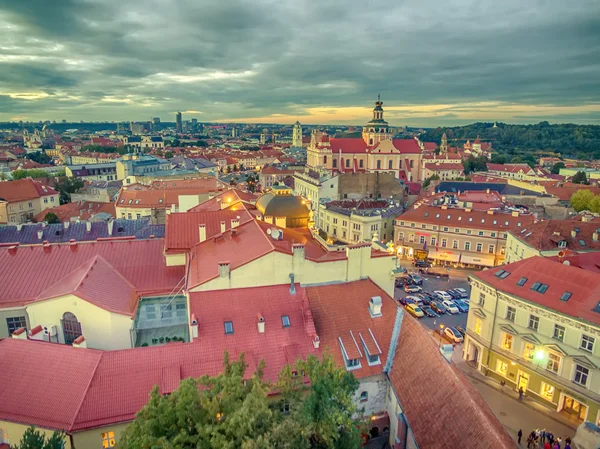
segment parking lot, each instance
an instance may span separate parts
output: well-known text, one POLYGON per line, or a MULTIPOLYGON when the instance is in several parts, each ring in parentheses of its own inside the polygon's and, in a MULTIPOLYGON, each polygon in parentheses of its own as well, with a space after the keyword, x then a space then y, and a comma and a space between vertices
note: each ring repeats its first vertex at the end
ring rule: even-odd
MULTIPOLYGON (((457 288, 462 288, 470 293, 470 286, 466 278, 446 278, 428 275, 429 274, 419 274, 423 279, 422 289, 426 292, 432 292, 436 290, 445 290, 457 288)), ((468 313, 464 313, 452 314, 447 313, 434 317, 426 317, 419 318, 419 322, 424 326, 434 330, 439 330, 442 323, 444 327, 454 327, 459 326, 466 330, 467 317, 468 313)), ((399 299, 411 295, 410 293, 406 293, 403 289, 397 287, 395 290, 395 299, 399 299)))

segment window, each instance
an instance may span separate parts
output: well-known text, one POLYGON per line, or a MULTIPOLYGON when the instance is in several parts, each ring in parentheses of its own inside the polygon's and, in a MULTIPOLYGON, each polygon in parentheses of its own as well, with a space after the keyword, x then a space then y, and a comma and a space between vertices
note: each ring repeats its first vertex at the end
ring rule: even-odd
POLYGON ((527 282, 528 278, 524 277, 522 277, 522 279, 521 277, 517 283, 517 285, 521 287, 527 282))
POLYGON ((485 303, 485 299, 486 297, 484 293, 480 293, 479 298, 479 305, 484 306, 485 303))
POLYGON ((474 328, 474 332, 479 335, 481 335, 482 327, 482 321, 480 318, 476 317, 475 319, 474 328))
POLYGON ((147 321, 148 320, 154 320, 157 318, 155 305, 151 304, 149 305, 148 305, 144 308, 147 321))
POLYGON ((28 207, 31 208, 33 207, 33 205, 30 201, 30 203, 28 203, 28 207))
POLYGON ((182 302, 178 303, 176 303, 176 316, 179 318, 186 318, 187 316, 186 307, 186 303, 182 302))
POLYGON ((505 333, 503 335, 502 343, 501 347, 509 352, 512 348, 513 341, 513 337, 511 334, 505 333))
POLYGON ((482 250, 482 245, 481 243, 477 243, 476 246, 476 250, 477 252, 481 252, 482 250))
POLYGON ((414 242, 414 236, 415 238, 414 234, 410 234, 409 237, 409 242, 414 242))
POLYGON ((422 224, 421 227, 422 229, 426 229, 426 224, 422 224))
POLYGON ((471 244, 470 242, 465 242, 465 250, 468 250, 466 251, 470 250, 471 244))
POLYGON ((361 160, 363 159, 359 160, 359 167, 362 168, 363 168, 363 160, 361 160))
POLYGON ((567 244, 567 242, 563 240, 563 241, 558 242, 558 247, 561 248, 566 248, 567 244))
POLYGON ((445 238, 441 240, 441 246, 445 248, 446 246, 447 248, 447 238, 446 240, 445 238))
POLYGON ((283 400, 281 403, 281 410, 283 414, 288 414, 290 410, 290 402, 286 400, 283 400))
POLYGON ((432 246, 436 244, 436 237, 434 236, 432 237, 431 238, 431 243, 430 243, 432 246))
POLYGON ((479 231, 478 234, 480 236, 484 236, 484 231, 479 231))
POLYGON ((291 325, 290 319, 288 315, 284 315, 280 318, 282 319, 282 323, 283 327, 290 327, 291 325))
POLYGON ((410 226, 411 228, 415 228, 415 223, 411 223, 410 226))
POLYGON ((26 323, 26 319, 25 316, 21 316, 17 317, 10 317, 6 318, 7 325, 8 331, 9 336, 11 336, 13 332, 22 327, 25 328, 27 327, 26 323))
POLYGON ((448 227, 444 227, 443 230, 444 232, 448 232, 449 231, 448 227))
POLYGON ((402 240, 400 241, 404 240, 404 233, 400 232, 398 234, 398 240, 402 240))
POLYGON ((535 352, 535 347, 532 343, 526 342, 525 342, 524 346, 523 357, 531 361, 533 359, 535 352))
POLYGON ((569 300, 573 293, 566 291, 561 295, 560 299, 561 301, 565 301, 565 302, 569 300))
POLYGON ((543 398, 547 400, 552 402, 553 401, 554 391, 554 386, 551 385, 544 382, 541 382, 541 388, 540 393, 543 398))
POLYGON ((508 365, 506 362, 499 360, 498 359, 497 364, 496 371, 500 374, 506 377, 507 375, 508 365))
POLYGON ((546 292, 548 288, 548 285, 539 282, 535 282, 531 288, 531 290, 535 291, 542 294, 546 292))
POLYGON ((575 367, 575 373, 573 381, 578 384, 584 386, 586 386, 589 374, 589 369, 583 366, 576 364, 575 367))
POLYGON ((389 160, 388 167, 389 169, 393 169, 393 161, 391 160, 389 160))
POLYGON ((360 402, 367 402, 368 400, 368 392, 366 391, 362 391, 360 394, 360 402))
POLYGON ((533 330, 538 331, 539 325, 539 317, 534 315, 530 315, 529 320, 528 327, 533 330))
POLYGON ((508 306, 507 309, 505 318, 510 321, 513 322, 515 321, 516 311, 516 309, 512 307, 508 306))
POLYGON ((495 246, 493 245, 489 245, 488 252, 492 254, 495 252, 495 246))
POLYGON ((115 446, 115 443, 114 432, 110 431, 108 432, 103 432, 101 433, 102 445, 103 448, 110 448, 115 446))
POLYGON ((457 241, 459 240, 453 240, 453 243, 452 248, 454 249, 458 249, 459 242, 457 241))
POLYGON ((350 166, 350 159, 346 159, 345 161, 345 165, 348 169, 350 166))
POLYGON ((381 169, 381 160, 377 160, 376 163, 376 167, 377 169, 381 169))
POLYGON ((500 269, 493 275, 501 279, 506 279, 510 274, 510 272, 500 269))
MULTIPOLYGON (((44 198, 44 203, 48 203, 48 198, 44 198)), ((22 210, 23 209, 23 205, 20 205, 20 209, 22 210)))
POLYGON ((564 341, 565 329, 565 327, 557 324, 554 325, 553 338, 554 338, 560 341, 564 341))
POLYGON ((234 332, 233 325, 232 321, 225 321, 224 324, 225 334, 233 334, 234 332))
MULTIPOLYGON (((496 233, 495 232, 491 232, 490 236, 493 238, 497 237, 496 236, 496 233)), ((494 221, 494 224, 496 224, 496 221, 494 221)))
POLYGON ((554 372, 554 373, 558 373, 559 369, 560 369, 561 357, 558 355, 554 353, 549 353, 547 367, 548 370, 554 372))
POLYGON ((472 231, 470 230, 468 230, 466 231, 467 235, 471 235, 472 231))
POLYGON ((332 161, 332 166, 333 168, 337 168, 337 159, 334 158, 332 161))
POLYGON ((422 236, 421 234, 420 239, 421 240, 419 240, 421 244, 424 244, 425 242, 425 236, 422 236))
POLYGON ((580 348, 586 351, 593 352, 594 342, 595 344, 595 339, 592 337, 582 334, 580 346, 580 348))

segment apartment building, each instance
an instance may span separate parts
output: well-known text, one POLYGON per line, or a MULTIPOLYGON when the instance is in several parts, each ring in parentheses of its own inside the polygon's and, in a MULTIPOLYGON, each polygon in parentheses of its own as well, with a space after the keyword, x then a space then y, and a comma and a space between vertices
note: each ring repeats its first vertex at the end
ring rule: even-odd
POLYGON ((0 224, 18 224, 30 221, 37 215, 46 209, 59 205, 59 194, 55 189, 31 178, 13 181, 0 182, 0 224))
POLYGON ((483 373, 500 381, 515 390, 522 388, 526 395, 556 410, 578 423, 589 421, 595 424, 600 424, 600 348, 595 341, 600 339, 600 273, 539 256, 534 256, 496 269, 483 271, 471 276, 471 305, 468 317, 463 357, 483 373))

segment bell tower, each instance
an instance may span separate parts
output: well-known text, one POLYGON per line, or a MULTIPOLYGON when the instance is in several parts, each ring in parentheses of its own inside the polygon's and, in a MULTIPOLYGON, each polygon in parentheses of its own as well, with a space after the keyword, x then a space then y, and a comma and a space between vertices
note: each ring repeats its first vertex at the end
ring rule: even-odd
POLYGON ((384 120, 383 115, 384 112, 382 108, 383 103, 380 99, 380 95, 378 93, 378 98, 375 103, 375 107, 373 110, 373 118, 363 127, 362 136, 368 146, 374 146, 382 140, 387 140, 391 139, 391 133, 389 132, 388 123, 384 120))

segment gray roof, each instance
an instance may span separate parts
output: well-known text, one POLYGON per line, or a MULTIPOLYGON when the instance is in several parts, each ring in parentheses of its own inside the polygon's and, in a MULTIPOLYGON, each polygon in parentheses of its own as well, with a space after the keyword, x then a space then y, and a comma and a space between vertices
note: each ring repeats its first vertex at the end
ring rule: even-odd
POLYGON ((442 181, 435 189, 436 193, 445 192, 453 193, 469 191, 473 192, 478 191, 486 191, 488 188, 491 191, 495 191, 503 195, 516 195, 539 196, 550 196, 531 190, 529 190, 514 186, 507 183, 482 183, 472 182, 450 181, 442 181))

